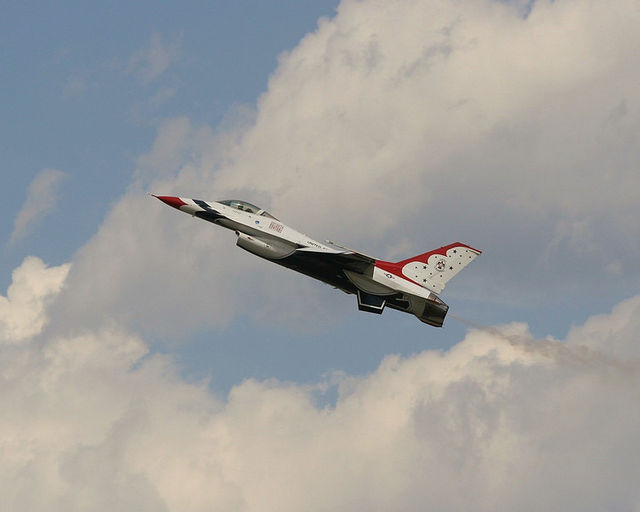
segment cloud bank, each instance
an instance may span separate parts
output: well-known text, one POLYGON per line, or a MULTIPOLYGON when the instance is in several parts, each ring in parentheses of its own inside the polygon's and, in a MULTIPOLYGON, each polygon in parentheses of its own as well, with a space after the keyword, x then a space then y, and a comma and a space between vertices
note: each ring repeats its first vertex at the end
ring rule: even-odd
MULTIPOLYGON (((637 3, 620 0, 611 5, 596 1, 534 2, 526 18, 519 6, 485 0, 466 2, 356 2, 345 0, 333 19, 325 19, 290 52, 283 54, 253 112, 215 130, 183 118, 164 121, 149 153, 140 157, 134 183, 106 220, 99 232, 75 258, 65 310, 82 310, 88 299, 105 315, 126 321, 135 302, 143 319, 135 328, 188 329, 194 324, 217 326, 229 321, 228 312, 203 307, 204 303, 233 301, 232 287, 251 283, 252 307, 236 304, 244 314, 265 315, 255 304, 268 304, 276 279, 298 297, 325 296, 301 279, 287 283, 287 274, 270 268, 271 279, 262 275, 263 263, 239 255, 223 232, 179 218, 141 195, 146 191, 212 199, 237 196, 262 205, 285 221, 320 239, 328 237, 382 258, 401 258, 459 239, 485 250, 483 260, 447 293, 502 303, 541 304, 557 297, 581 303, 597 288, 611 304, 620 297, 605 290, 633 294, 640 282, 640 211, 638 162, 640 158, 640 106, 636 90, 640 75, 637 3), (170 315, 156 289, 162 281, 165 295, 182 298, 184 322, 170 315), (239 257, 245 278, 239 281, 234 269, 239 257), (109 268, 108 280, 94 270, 96 264, 109 268)), ((336 316, 328 300, 315 300, 319 318, 336 316)), ((303 307, 286 311, 290 318, 307 316, 303 307)))
MULTIPOLYGON (((428 350, 407 358, 389 355, 372 374, 357 378, 343 375, 310 387, 274 381, 248 380, 234 387, 226 398, 217 397, 202 383, 185 383, 169 356, 149 354, 148 342, 115 326, 65 337, 23 332, 22 342, 16 345, 10 317, 0 314, 0 400, 4 406, 0 425, 0 488, 6 508, 13 510, 214 510, 425 510, 638 510, 640 501, 637 479, 640 455, 638 442, 640 374, 600 361, 639 360, 640 295, 573 329, 567 341, 532 340, 525 324, 502 326, 492 332, 473 330, 453 348, 445 352, 428 350), (337 386, 336 404, 319 407, 317 397, 337 386)), ((39 317, 43 288, 23 286, 46 275, 52 282, 48 290, 58 289, 66 269, 44 269, 38 261, 28 260, 16 271, 9 296, 21 288, 22 302, 34 309, 23 317, 39 317)))

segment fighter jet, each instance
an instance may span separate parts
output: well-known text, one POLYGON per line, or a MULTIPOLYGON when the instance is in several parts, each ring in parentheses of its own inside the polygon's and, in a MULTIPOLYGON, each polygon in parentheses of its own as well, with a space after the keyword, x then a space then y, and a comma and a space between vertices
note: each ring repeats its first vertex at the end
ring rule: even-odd
POLYGON ((186 213, 234 231, 237 236, 236 245, 253 254, 326 283, 349 294, 356 294, 359 310, 372 313, 381 314, 386 307, 415 315, 421 321, 432 326, 441 327, 449 308, 438 296, 443 290, 446 283, 479 255, 481 251, 459 242, 453 243, 398 262, 380 260, 329 241, 319 242, 289 227, 263 209, 245 201, 239 200, 206 201, 179 197, 153 195, 166 204, 186 213))

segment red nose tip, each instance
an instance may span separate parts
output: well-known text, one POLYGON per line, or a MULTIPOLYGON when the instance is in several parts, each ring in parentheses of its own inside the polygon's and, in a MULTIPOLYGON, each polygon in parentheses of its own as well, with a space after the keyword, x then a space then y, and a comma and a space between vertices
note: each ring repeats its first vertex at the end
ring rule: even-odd
POLYGON ((154 195, 154 196, 168 205, 178 209, 182 206, 188 204, 184 202, 178 197, 170 196, 158 196, 154 195))

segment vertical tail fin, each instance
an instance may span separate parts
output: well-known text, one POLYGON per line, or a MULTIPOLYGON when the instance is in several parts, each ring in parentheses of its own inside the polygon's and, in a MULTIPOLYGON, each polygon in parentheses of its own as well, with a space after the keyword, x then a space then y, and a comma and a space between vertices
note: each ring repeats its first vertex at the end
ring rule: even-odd
POLYGON ((447 282, 481 254, 481 251, 461 243, 457 242, 401 261, 395 264, 404 276, 432 290, 436 293, 441 293, 447 282))

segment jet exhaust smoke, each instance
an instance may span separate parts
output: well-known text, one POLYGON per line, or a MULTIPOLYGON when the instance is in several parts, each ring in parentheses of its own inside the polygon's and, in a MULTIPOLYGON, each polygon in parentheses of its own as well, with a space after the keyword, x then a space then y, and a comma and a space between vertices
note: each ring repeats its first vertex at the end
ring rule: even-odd
POLYGON ((558 364, 579 366, 601 371, 613 372, 620 376, 629 377, 635 377, 640 376, 640 360, 623 361, 617 358, 592 349, 585 346, 569 346, 562 342, 549 339, 537 339, 532 336, 508 333, 497 327, 486 326, 454 314, 449 314, 449 316, 478 330, 486 332, 494 336, 509 342, 512 346, 516 347, 528 353, 534 353, 550 359, 558 364))

